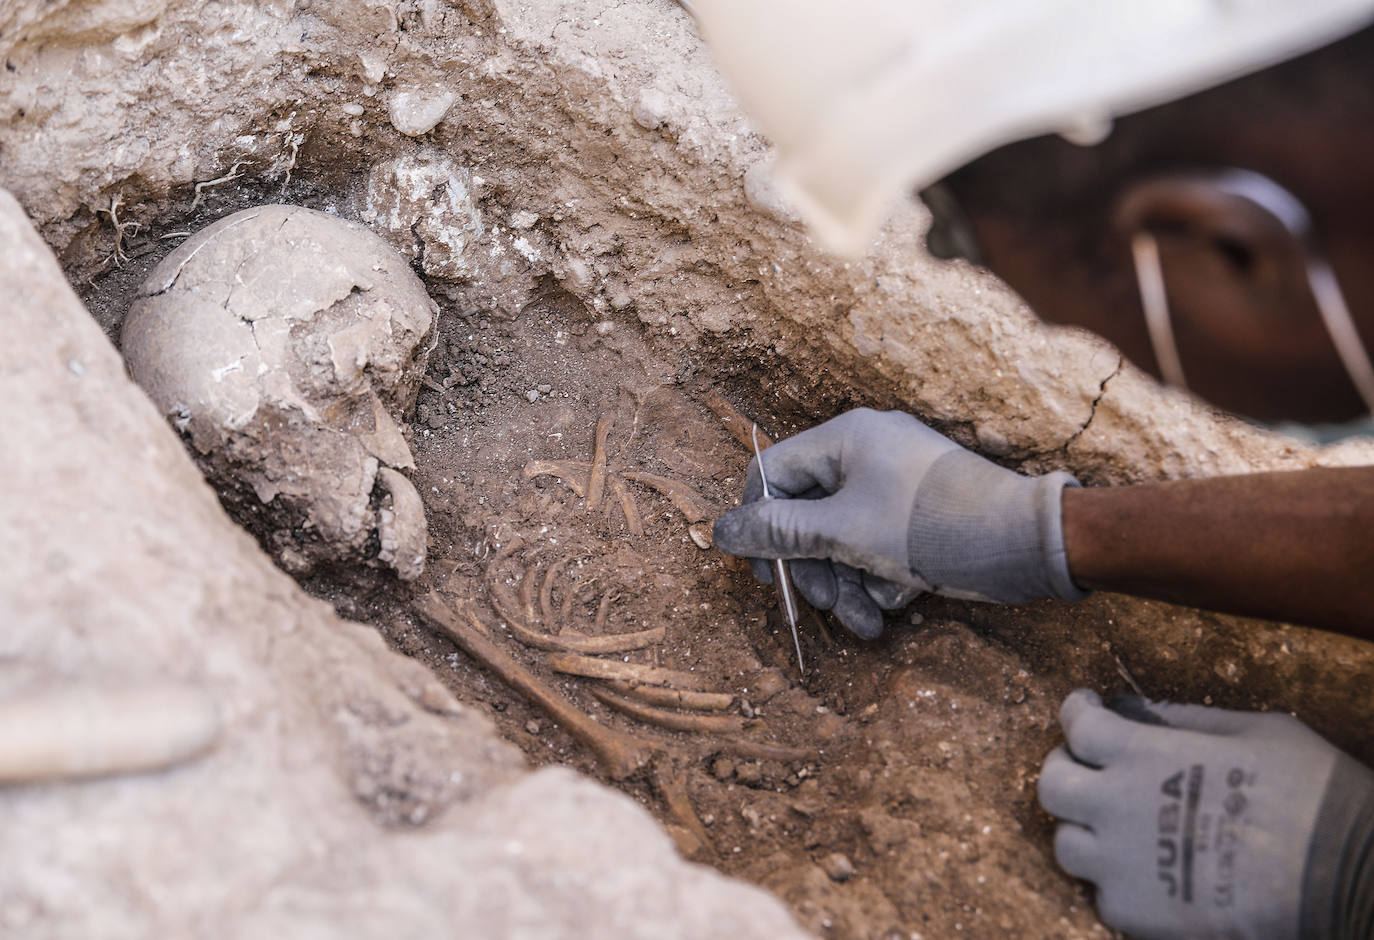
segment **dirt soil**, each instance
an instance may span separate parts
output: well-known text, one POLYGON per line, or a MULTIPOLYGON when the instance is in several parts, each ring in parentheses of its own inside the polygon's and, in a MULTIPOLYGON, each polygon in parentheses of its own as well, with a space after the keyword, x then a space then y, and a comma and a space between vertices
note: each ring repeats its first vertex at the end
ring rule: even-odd
MULTIPOLYGON (((550 283, 513 319, 464 305, 433 281, 441 334, 410 431, 431 534, 428 572, 413 586, 374 573, 322 572, 304 583, 349 618, 375 624, 392 645, 425 663, 465 702, 488 713, 534 764, 564 763, 619 786, 662 818, 686 855, 772 889, 817 935, 829 937, 1078 937, 1109 934, 1093 917, 1090 894, 1052 863, 1051 821, 1035 804, 1039 762, 1059 741, 1057 703, 1074 686, 1175 696, 1243 707, 1285 707, 1284 691, 1274 682, 1227 683, 1222 672, 1286 653, 1302 632, 1279 629, 1250 648, 1212 644, 1200 618, 1197 649, 1164 650, 1120 634, 1116 598, 1003 608, 924 597, 891 621, 882 639, 861 644, 828 617, 807 611, 801 628, 807 673, 800 674, 771 589, 755 583, 744 565, 700 544, 712 518, 735 504, 750 455, 740 438, 743 417, 779 438, 869 400, 835 377, 796 373, 765 349, 703 346, 676 348, 646 334, 634 318, 602 317, 550 283), (633 717, 613 704, 626 688, 553 671, 550 655, 521 643, 506 626, 513 619, 541 634, 609 635, 663 628, 662 642, 597 660, 680 671, 675 687, 724 693, 717 711, 657 707, 656 715, 705 717, 700 731, 670 730, 633 717), (469 609, 498 648, 597 721, 654 745, 658 757, 616 780, 595 754, 417 615, 416 602, 433 592, 456 614, 469 609)), ((130 259, 80 286, 94 315, 116 339, 130 293, 178 237, 145 231, 129 241, 130 259)), ((193 229, 268 194, 239 191, 208 202, 180 231, 193 229)), ((1359 729, 1322 728, 1358 755, 1372 744, 1359 729)), ((302 187, 290 199, 326 209, 331 197, 302 187)), ((1144 609, 1152 618, 1198 617, 1156 604, 1144 609)))

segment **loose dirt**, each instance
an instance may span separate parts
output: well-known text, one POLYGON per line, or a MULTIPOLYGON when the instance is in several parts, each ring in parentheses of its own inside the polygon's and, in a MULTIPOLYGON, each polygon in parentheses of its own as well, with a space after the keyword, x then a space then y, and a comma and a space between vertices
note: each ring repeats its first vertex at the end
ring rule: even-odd
MULTIPOLYGON (((1129 632, 1121 628, 1115 599, 1004 608, 923 598, 891 620, 882 639, 860 644, 830 618, 808 610, 801 625, 808 672, 802 676, 770 588, 755 583, 742 563, 698 545, 712 518, 735 504, 750 455, 720 400, 780 438, 869 400, 836 375, 798 374, 766 349, 705 344, 683 349, 645 332, 632 316, 591 311, 550 281, 514 319, 464 305, 439 282, 427 285, 441 307, 440 334, 410 430, 430 531, 430 558, 422 581, 409 587, 375 573, 321 571, 303 583, 348 617, 374 624, 394 647, 424 662, 465 702, 488 713, 534 764, 565 763, 626 790, 662 819, 686 855, 774 890, 811 931, 826 937, 1104 937, 1085 887, 1060 873, 1051 859, 1052 822, 1035 804, 1039 762, 1060 740, 1055 717, 1060 698, 1076 686, 1203 700, 1240 707, 1285 707, 1284 687, 1253 667, 1303 641, 1300 630, 1267 634, 1250 645, 1208 628, 1209 618, 1155 604, 1144 617, 1199 619, 1195 649, 1155 649, 1137 604, 1129 632), (607 682, 554 672, 548 653, 524 645, 506 626, 511 617, 543 634, 600 636, 664 628, 662 643, 598 659, 687 672, 691 686, 728 695, 725 711, 656 707, 674 715, 709 715, 726 729, 679 731, 645 723, 606 703, 607 682), (600 723, 652 744, 658 756, 624 779, 614 781, 589 750, 416 615, 417 600, 429 596, 471 613, 501 650, 600 723), (1251 682, 1230 682, 1226 666, 1251 672, 1251 682)), ((132 259, 81 285, 93 314, 114 338, 130 295, 150 266, 178 240, 147 231, 127 246, 132 259)), ((264 195, 239 190, 182 227, 191 229, 264 195)), ((1320 722, 1318 727, 1358 754, 1370 748, 1369 734, 1320 722)), ((328 196, 306 191, 296 198, 322 209, 328 196)))

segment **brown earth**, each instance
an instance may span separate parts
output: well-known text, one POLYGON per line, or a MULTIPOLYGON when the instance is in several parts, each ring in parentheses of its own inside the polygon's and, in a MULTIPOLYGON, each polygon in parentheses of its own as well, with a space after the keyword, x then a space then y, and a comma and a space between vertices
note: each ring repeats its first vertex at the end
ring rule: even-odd
MULTIPOLYGON (((780 438, 870 399, 839 376, 797 372, 776 354, 707 339, 678 347, 634 321, 606 318, 550 281, 513 317, 448 297, 441 281, 428 284, 441 307, 440 336, 410 430, 432 540, 427 574, 415 585, 346 570, 317 574, 304 584, 349 618, 375 624, 393 646, 428 665, 463 702, 485 711, 534 764, 565 763, 624 788, 664 820, 685 854, 770 888, 817 934, 837 937, 1102 936, 1087 890, 1054 867, 1050 820, 1034 803, 1039 763, 1059 739, 1055 713, 1061 697, 1078 685, 1249 708, 1296 708, 1323 733, 1365 760, 1374 754, 1374 732, 1341 719, 1372 678, 1367 659, 1351 651, 1345 676, 1308 665, 1314 643, 1341 659, 1344 641, 1104 595, 1075 606, 1049 603, 1007 608, 923 598, 892 620, 880 641, 860 644, 828 617, 806 613, 802 639, 808 671, 801 675, 770 589, 755 584, 743 565, 695 542, 715 515, 735 504, 750 454, 721 415, 720 399, 780 438), (605 682, 555 673, 545 653, 520 643, 504 625, 511 617, 540 632, 606 635, 665 628, 661 644, 599 659, 684 671, 689 685, 729 695, 726 711, 665 710, 706 716, 726 728, 675 732, 632 718, 595 696, 605 682), (468 609, 499 648, 594 719, 650 744, 656 757, 617 780, 589 749, 483 668, 415 610, 432 591, 461 620, 468 609), (1155 634, 1174 637, 1172 648, 1151 642, 1155 634)), ((113 339, 135 286, 183 232, 271 194, 227 187, 183 225, 130 239, 130 259, 87 282, 83 299, 113 339)), ((304 185, 293 198, 322 208, 328 198, 304 185)))

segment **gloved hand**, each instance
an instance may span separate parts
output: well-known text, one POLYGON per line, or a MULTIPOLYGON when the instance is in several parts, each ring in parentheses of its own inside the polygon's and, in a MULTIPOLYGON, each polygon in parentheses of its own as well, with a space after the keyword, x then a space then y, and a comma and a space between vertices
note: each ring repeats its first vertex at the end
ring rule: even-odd
MULTIPOLYGON (((757 460, 750 465, 742 507, 722 516, 714 526, 715 543, 725 552, 757 559, 809 559, 791 566, 798 591, 817 609, 832 610, 853 633, 867 639, 882 631, 882 610, 902 606, 922 590, 971 599, 1017 602, 1047 597, 1079 599, 1087 595, 1072 582, 1065 557, 1060 502, 1063 487, 1078 483, 1066 472, 1031 478, 1000 467, 968 451, 906 413, 856 409, 768 448, 762 457, 773 500, 763 500, 757 460)), ((752 566, 760 580, 772 582, 765 562, 752 566)))
POLYGON ((1078 689, 1063 702, 1060 719, 1068 743, 1047 757, 1038 783, 1041 806, 1062 820, 1054 841, 1055 858, 1068 873, 1097 884, 1097 909, 1103 922, 1136 938, 1213 938, 1259 940, 1374 938, 1374 775, 1287 714, 1238 712, 1125 697, 1105 708, 1096 693, 1078 689))

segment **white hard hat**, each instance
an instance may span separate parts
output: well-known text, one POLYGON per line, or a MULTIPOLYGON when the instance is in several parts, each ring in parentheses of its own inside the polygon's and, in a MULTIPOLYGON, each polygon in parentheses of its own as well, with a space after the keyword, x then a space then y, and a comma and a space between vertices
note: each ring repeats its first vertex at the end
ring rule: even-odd
POLYGON ((691 0, 701 29, 742 103, 779 151, 775 172, 780 188, 828 248, 853 255, 865 250, 895 196, 935 181, 974 158, 1007 143, 1056 131, 1086 143, 1108 131, 1112 118, 1172 100, 1326 45, 1374 20, 1374 0, 691 0))

